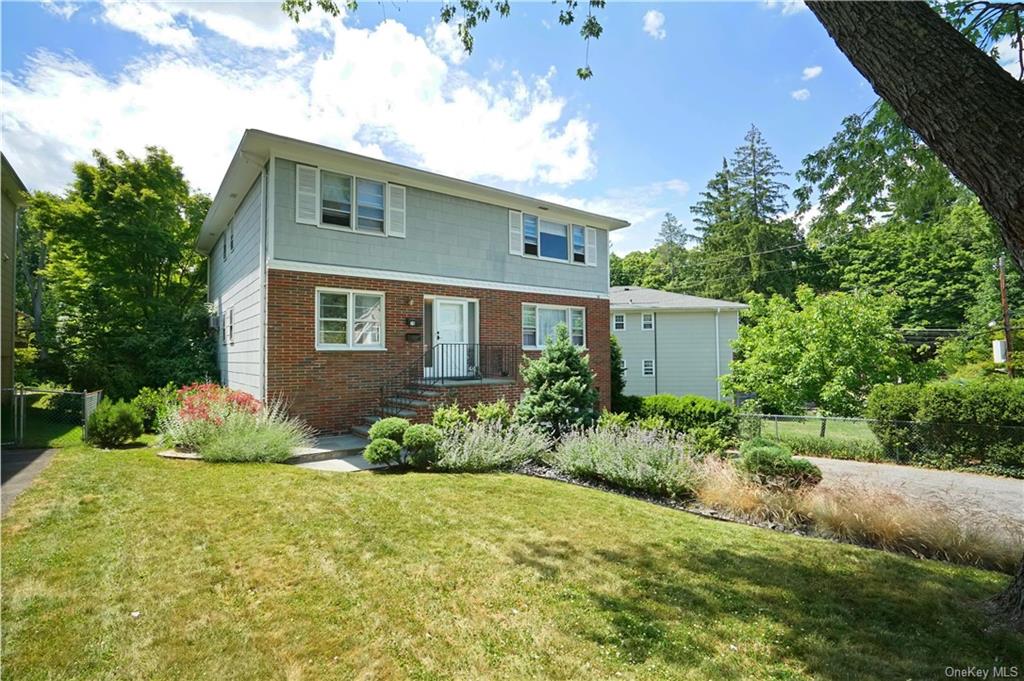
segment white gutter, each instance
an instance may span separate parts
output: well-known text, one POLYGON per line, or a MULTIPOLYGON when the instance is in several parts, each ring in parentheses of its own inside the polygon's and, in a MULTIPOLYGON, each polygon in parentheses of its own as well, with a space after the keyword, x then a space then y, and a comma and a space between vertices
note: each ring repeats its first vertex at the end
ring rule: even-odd
POLYGON ((720 337, 719 324, 720 308, 715 308, 715 329, 716 351, 716 395, 718 400, 721 401, 721 386, 720 382, 721 374, 721 366, 720 337))

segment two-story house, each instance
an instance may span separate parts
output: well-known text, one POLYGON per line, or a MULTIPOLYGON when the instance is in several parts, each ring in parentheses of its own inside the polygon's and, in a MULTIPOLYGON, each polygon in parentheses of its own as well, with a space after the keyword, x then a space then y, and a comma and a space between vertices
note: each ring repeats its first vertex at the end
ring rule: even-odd
POLYGON ((422 418, 440 401, 456 400, 466 406, 503 397, 514 403, 522 392, 518 369, 523 355, 536 356, 558 323, 567 324, 574 342, 588 352, 603 406, 608 406, 610 385, 608 233, 629 223, 526 196, 256 130, 246 130, 198 236, 197 249, 209 258, 209 298, 217 336, 221 382, 264 399, 278 397, 288 401, 291 411, 325 432, 361 431, 382 412, 422 418))

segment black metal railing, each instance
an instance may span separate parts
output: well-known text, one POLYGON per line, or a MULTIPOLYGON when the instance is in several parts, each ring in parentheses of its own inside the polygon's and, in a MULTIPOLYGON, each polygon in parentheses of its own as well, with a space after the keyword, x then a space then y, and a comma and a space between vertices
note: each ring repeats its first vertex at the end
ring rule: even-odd
POLYGON ((413 362, 381 383, 380 392, 380 413, 385 416, 391 411, 387 403, 404 391, 409 391, 416 385, 435 385, 440 383, 477 382, 492 379, 517 381, 522 351, 517 344, 463 343, 436 343, 413 362))

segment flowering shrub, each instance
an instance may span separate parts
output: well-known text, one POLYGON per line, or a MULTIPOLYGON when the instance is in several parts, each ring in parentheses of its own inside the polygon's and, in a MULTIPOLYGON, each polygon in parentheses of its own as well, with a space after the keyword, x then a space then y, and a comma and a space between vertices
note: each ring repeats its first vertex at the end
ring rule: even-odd
POLYGON ((516 424, 504 429, 498 421, 474 421, 461 428, 448 430, 437 445, 437 460, 433 467, 437 470, 455 472, 478 472, 513 469, 529 460, 538 460, 550 445, 547 435, 536 426, 529 424, 516 424))
POLYGON ((280 461, 286 459, 293 448, 307 445, 312 440, 312 432, 306 424, 288 416, 283 404, 278 402, 264 404, 249 394, 212 383, 183 386, 177 393, 177 408, 169 410, 161 421, 160 430, 165 441, 181 450, 198 452, 204 459, 212 461, 280 461))

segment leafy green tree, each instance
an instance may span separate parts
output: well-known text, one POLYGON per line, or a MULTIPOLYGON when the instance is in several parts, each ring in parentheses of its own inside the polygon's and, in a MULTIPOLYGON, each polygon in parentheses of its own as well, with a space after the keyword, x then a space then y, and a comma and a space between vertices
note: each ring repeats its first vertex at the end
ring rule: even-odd
POLYGON ((205 301, 206 263, 192 247, 210 202, 205 195, 194 193, 166 150, 150 147, 142 159, 119 152, 112 158, 94 151, 94 164, 75 163, 73 183, 63 196, 42 192, 31 195, 25 222, 43 233, 45 263, 32 274, 44 280, 41 326, 46 332, 40 341, 60 366, 51 368, 77 388, 102 388, 113 397, 133 395, 140 387, 200 379, 214 371, 212 339, 208 335, 205 301))
POLYGON ((610 265, 611 269, 610 273, 612 286, 648 286, 658 277, 654 254, 654 249, 650 251, 634 251, 621 258, 613 253, 610 265))
POLYGON ((596 420, 597 393, 593 384, 593 374, 589 365, 589 358, 571 343, 567 327, 560 323, 556 328, 554 336, 548 339, 540 357, 535 360, 526 360, 522 373, 526 388, 516 411, 516 419, 535 424, 557 438, 575 426, 591 426, 596 420))
POLYGON ((625 368, 621 345, 616 337, 613 333, 610 337, 610 346, 611 390, 610 400, 614 410, 614 405, 618 404, 624 393, 625 385, 625 368))
POLYGON ((867 395, 874 385, 908 378, 918 371, 911 362, 910 351, 894 324, 900 301, 892 297, 853 293, 815 294, 808 286, 797 289, 795 302, 778 295, 767 298, 758 294, 751 297, 749 309, 744 312, 745 321, 733 346, 736 357, 731 366, 731 373, 723 378, 723 386, 731 393, 755 393, 766 409, 782 413, 802 413, 807 404, 814 403, 823 413, 844 416, 859 415, 867 395))

